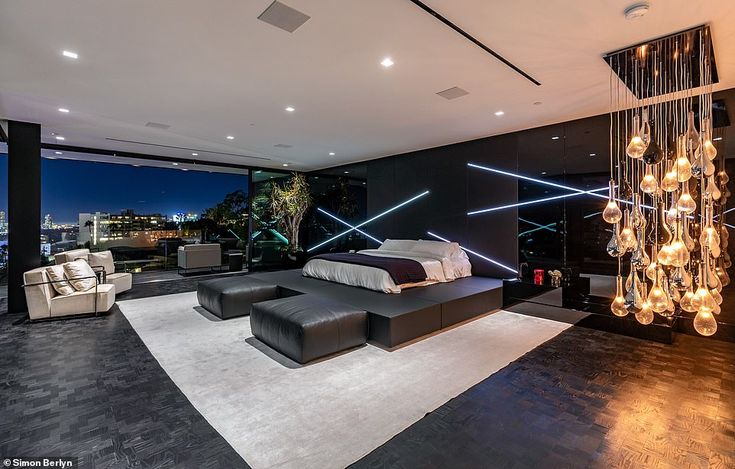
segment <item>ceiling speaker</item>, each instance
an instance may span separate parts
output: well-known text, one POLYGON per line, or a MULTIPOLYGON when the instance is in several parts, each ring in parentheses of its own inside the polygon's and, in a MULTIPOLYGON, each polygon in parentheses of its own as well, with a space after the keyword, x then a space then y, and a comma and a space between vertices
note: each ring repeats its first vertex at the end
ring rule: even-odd
POLYGON ((165 130, 170 128, 170 125, 160 123, 152 122, 148 122, 144 125, 147 127, 165 130))
POLYGON ((451 88, 435 93, 442 97, 449 100, 455 99, 469 94, 466 90, 455 86, 451 88))
POLYGON ((258 16, 258 19, 288 32, 292 33, 306 22, 311 17, 303 13, 278 1, 274 1, 269 7, 258 16))

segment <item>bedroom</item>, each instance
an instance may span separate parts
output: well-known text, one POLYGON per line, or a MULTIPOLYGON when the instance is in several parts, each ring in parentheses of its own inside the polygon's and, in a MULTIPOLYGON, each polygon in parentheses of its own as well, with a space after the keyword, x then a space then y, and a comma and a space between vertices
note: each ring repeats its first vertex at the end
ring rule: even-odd
POLYGON ((113 3, 0 0, 0 339, 1 349, 0 455, 12 463, 60 456, 75 467, 640 467, 735 466, 732 378, 735 364, 735 337, 729 237, 735 91, 735 15, 726 1, 511 3, 469 1, 178 1, 113 3))

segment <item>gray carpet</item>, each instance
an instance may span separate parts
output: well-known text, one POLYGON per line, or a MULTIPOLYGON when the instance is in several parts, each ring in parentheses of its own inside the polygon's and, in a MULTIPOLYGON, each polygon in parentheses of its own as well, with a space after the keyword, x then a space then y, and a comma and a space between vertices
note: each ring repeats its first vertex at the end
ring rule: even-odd
POLYGON ((220 321, 199 311, 194 292, 120 302, 119 307, 154 356, 195 407, 250 465, 256 468, 288 467, 299 468, 342 468, 359 459, 441 405, 567 328, 567 324, 502 311, 494 313, 391 352, 369 345, 302 367, 273 351, 252 337, 248 317, 220 321))

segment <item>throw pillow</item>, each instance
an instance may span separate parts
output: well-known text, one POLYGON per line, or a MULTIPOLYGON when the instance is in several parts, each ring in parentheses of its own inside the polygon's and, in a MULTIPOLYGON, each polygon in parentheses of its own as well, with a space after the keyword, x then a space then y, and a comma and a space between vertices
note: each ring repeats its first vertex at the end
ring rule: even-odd
POLYGON ((107 275, 113 274, 115 271, 113 258, 112 254, 109 250, 105 251, 93 253, 89 253, 88 258, 88 262, 91 267, 102 267, 104 271, 107 275))
POLYGON ((75 289, 70 285, 66 279, 64 270, 62 266, 50 266, 45 270, 48 277, 54 290, 60 295, 65 296, 75 292, 75 289))
POLYGON ((69 262, 62 264, 67 279, 76 291, 86 291, 94 287, 97 283, 96 278, 96 274, 86 261, 80 259, 75 261, 69 262))

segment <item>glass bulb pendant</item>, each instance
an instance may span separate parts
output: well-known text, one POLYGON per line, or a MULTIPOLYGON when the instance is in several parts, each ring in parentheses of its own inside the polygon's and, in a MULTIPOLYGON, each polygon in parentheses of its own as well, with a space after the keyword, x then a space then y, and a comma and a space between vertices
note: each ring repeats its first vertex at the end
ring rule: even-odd
POLYGON ((715 334, 717 330, 717 323, 711 311, 699 311, 696 315, 694 319, 694 327, 696 331, 700 334, 704 336, 711 336, 715 334))
POLYGON ((687 144, 686 149, 691 152, 695 150, 699 147, 699 143, 700 137, 695 125, 695 117, 693 111, 689 111, 687 117, 687 129, 685 135, 687 144))
POLYGON ((687 182, 692 176, 692 166, 687 154, 684 136, 680 136, 677 142, 677 157, 674 168, 678 182, 687 182))
POLYGON ((714 176, 709 176, 708 179, 705 191, 705 196, 714 200, 719 200, 721 196, 721 192, 718 186, 715 182, 714 176))
POLYGON ((655 278, 656 272, 658 265, 657 261, 658 253, 657 247, 654 245, 652 248, 652 254, 651 261, 645 270, 645 274, 647 278, 653 281, 655 278))
POLYGON ((661 286, 657 275, 656 281, 654 279, 654 284, 648 294, 648 301, 650 304, 653 311, 657 313, 661 313, 665 312, 668 306, 668 298, 664 290, 661 286))
POLYGON ((647 164, 645 174, 639 186, 641 191, 647 194, 655 194, 658 190, 658 184, 657 180, 652 173, 652 166, 649 164, 647 164))
POLYGON ((647 108, 642 111, 642 120, 640 129, 639 134, 643 143, 647 146, 651 143, 651 127, 649 121, 648 114, 648 110, 647 108))
POLYGON ((611 179, 609 182, 609 201, 602 214, 603 218, 607 223, 614 224, 618 223, 622 217, 622 212, 618 206, 617 202, 615 201, 614 192, 615 185, 614 180, 611 179))
POLYGON ((717 305, 721 305, 723 301, 723 298, 720 292, 715 288, 710 290, 710 293, 714 300, 717 305))
POLYGON ((682 297, 679 302, 680 307, 687 312, 695 312, 696 310, 692 304, 692 300, 694 296, 694 293, 690 285, 689 288, 682 297))
POLYGON ((631 213, 631 224, 633 228, 638 229, 645 229, 646 224, 646 220, 642 213, 640 207, 640 203, 639 196, 637 193, 633 195, 633 207, 631 213))
POLYGON ((611 312, 615 315, 621 317, 625 316, 629 313, 625 305, 625 300, 623 294, 622 281, 622 277, 618 274, 616 282, 616 295, 611 305, 611 312))
POLYGON ((654 319, 653 311, 651 307, 650 302, 645 301, 640 311, 636 312, 635 317, 638 322, 644 325, 647 325, 652 323, 654 319))
POLYGON ((621 257, 625 253, 625 249, 622 244, 620 237, 619 224, 615 224, 613 228, 613 234, 611 238, 606 247, 607 253, 612 257, 621 257))
POLYGON ((682 183, 682 190, 679 198, 677 202, 677 209, 681 212, 688 214, 693 213, 696 209, 696 203, 689 193, 689 187, 688 183, 682 183))
POLYGON ((637 273, 635 271, 631 271, 632 277, 631 288, 627 292, 624 298, 625 302, 625 305, 629 310, 640 309, 645 301, 645 297, 642 293, 642 283, 638 277, 637 273))
POLYGON ((667 171, 661 181, 660 186, 663 191, 668 192, 675 192, 678 188, 678 183, 675 170, 674 170, 673 163, 669 162, 667 171))
POLYGON ((686 247, 690 252, 694 251, 696 244, 694 240, 690 235, 689 230, 689 219, 686 217, 682 217, 682 223, 683 227, 682 232, 682 238, 686 247))
POLYGON ((632 137, 626 148, 626 153, 629 157, 634 159, 638 159, 642 157, 645 151, 647 146, 644 142, 640 135, 640 128, 639 117, 636 115, 633 119, 632 131, 631 132, 632 137))
POLYGON ((699 270, 698 286, 694 293, 691 303, 694 309, 700 312, 707 312, 711 313, 714 308, 715 302, 706 286, 706 280, 704 277, 703 268, 700 263, 699 270))
POLYGON ((634 231, 630 224, 630 217, 629 212, 627 209, 624 213, 624 224, 623 228, 620 233, 620 239, 622 243, 623 248, 627 251, 632 251, 637 245, 637 239, 634 231))
POLYGON ((708 117, 703 119, 702 146, 702 151, 708 160, 712 161, 717 155, 717 150, 711 139, 711 131, 710 118, 708 117))

